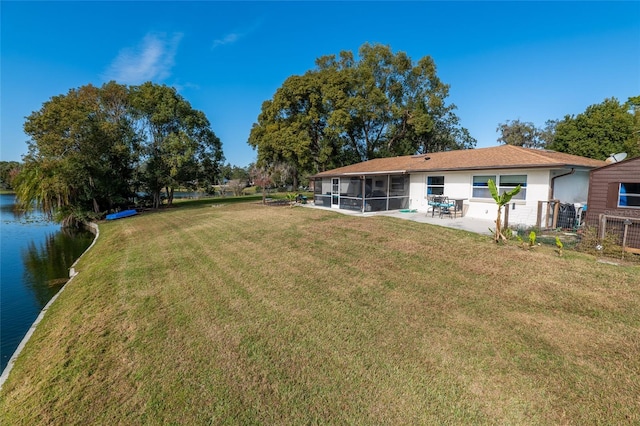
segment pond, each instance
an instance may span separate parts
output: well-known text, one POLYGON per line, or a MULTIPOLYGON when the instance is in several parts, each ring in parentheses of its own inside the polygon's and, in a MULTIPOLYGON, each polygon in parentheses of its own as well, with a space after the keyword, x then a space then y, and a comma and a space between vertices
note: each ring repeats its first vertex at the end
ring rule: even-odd
POLYGON ((20 213, 14 210, 15 199, 13 195, 0 194, 0 368, 0 372, 4 369, 15 350, 43 308, 68 280, 70 267, 92 242, 93 234, 87 231, 63 228, 59 225, 48 220, 46 216, 39 212, 20 213))

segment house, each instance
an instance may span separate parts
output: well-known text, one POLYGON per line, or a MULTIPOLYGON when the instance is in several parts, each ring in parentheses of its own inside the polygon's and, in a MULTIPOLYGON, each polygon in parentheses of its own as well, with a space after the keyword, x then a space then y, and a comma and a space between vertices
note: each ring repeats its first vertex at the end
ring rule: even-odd
POLYGON ((607 232, 619 234, 620 240, 624 240, 625 246, 636 249, 631 251, 640 252, 640 211, 640 156, 632 159, 613 163, 590 171, 587 215, 585 220, 587 224, 599 227, 602 237, 607 232), (627 238, 624 237, 626 227, 627 238))
POLYGON ((589 177, 589 171, 607 164, 602 161, 556 152, 503 145, 495 147, 432 153, 428 154, 375 159, 319 173, 314 176, 314 204, 329 208, 352 209, 364 212, 384 210, 411 209, 426 213, 429 209, 428 197, 432 195, 445 195, 459 204, 467 217, 494 220, 497 213, 497 207, 490 194, 487 182, 491 179, 496 183, 500 191, 507 191, 519 185, 523 188, 512 200, 509 206, 510 224, 533 226, 547 219, 548 213, 543 204, 555 199, 568 204, 587 203, 589 177))

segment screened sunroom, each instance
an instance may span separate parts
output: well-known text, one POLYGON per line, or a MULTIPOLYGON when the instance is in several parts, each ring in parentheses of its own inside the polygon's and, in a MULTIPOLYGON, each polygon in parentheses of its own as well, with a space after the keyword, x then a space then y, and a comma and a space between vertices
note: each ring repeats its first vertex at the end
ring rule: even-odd
POLYGON ((365 175, 316 178, 314 185, 314 204, 319 206, 368 212, 405 209, 409 206, 409 174, 381 174, 379 175, 365 175))

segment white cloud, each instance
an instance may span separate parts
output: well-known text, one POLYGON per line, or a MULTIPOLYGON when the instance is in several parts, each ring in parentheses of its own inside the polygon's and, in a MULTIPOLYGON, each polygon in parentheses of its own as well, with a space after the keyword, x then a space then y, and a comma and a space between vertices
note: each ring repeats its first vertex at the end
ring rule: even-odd
POLYGON ((239 31, 232 32, 219 39, 215 39, 212 44, 212 49, 223 45, 232 44, 245 37, 255 32, 260 28, 262 24, 262 20, 257 20, 250 26, 239 31))
POLYGON ((222 45, 233 43, 237 41, 238 39, 242 37, 242 34, 236 33, 230 33, 223 38, 221 39, 217 39, 213 41, 212 49, 222 45))
POLYGON ((158 33, 151 33, 146 35, 138 45, 132 48, 126 48, 121 50, 104 75, 106 80, 113 80, 122 84, 140 84, 147 81, 162 81, 170 76, 178 46, 182 38, 182 33, 174 33, 170 35, 158 33))

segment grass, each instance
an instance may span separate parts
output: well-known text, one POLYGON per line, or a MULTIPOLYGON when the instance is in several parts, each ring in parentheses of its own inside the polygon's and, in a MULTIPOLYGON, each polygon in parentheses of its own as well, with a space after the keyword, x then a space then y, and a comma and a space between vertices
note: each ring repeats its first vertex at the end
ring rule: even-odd
POLYGON ((79 273, 48 312, 16 364, 0 395, 0 424, 463 424, 638 424, 640 416, 640 268, 597 264, 593 257, 567 250, 561 259, 549 248, 532 251, 493 244, 489 237, 387 217, 353 217, 314 209, 266 207, 257 203, 209 204, 202 202, 179 203, 176 208, 102 224, 99 242, 76 266, 79 273))
MULTIPOLYGON (((253 194, 247 194, 240 196, 210 197, 203 197, 199 199, 175 199, 173 203, 176 205, 181 204, 187 207, 195 207, 205 205, 222 205, 242 203, 253 202, 262 202, 262 193, 255 191, 255 187, 253 187, 253 194)), ((289 194, 297 194, 299 193, 308 196, 311 200, 313 197, 313 193, 307 192, 285 193, 275 193, 269 193, 266 197, 273 200, 288 200, 289 194)))

